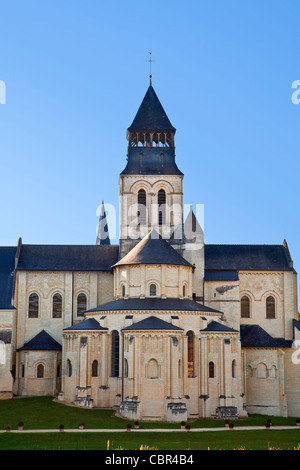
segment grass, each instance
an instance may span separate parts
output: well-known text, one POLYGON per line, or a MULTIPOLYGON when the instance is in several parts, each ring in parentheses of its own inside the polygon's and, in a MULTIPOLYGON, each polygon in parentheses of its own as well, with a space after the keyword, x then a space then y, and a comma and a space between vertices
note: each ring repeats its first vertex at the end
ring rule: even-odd
MULTIPOLYGON (((59 425, 63 424, 66 429, 78 428, 78 423, 82 420, 85 424, 85 429, 124 429, 129 421, 120 418, 115 415, 115 411, 111 409, 83 409, 64 405, 60 403, 54 402, 52 397, 16 397, 9 400, 0 400, 0 429, 4 430, 9 424, 12 429, 17 429, 20 421, 24 422, 24 429, 58 429, 59 425)), ((296 418, 273 417, 261 415, 251 415, 247 418, 234 420, 235 427, 242 426, 264 426, 268 418, 271 418, 273 425, 295 425, 296 418)), ((201 428, 224 427, 224 421, 211 419, 200 419, 189 421, 192 428, 201 428)), ((179 427, 179 423, 160 423, 142 422, 139 427, 148 429, 161 428, 171 428, 175 429, 179 427)))
MULTIPOLYGON (((69 433, 67 429, 77 428, 80 421, 85 422, 85 429, 120 429, 124 430, 128 421, 117 417, 113 409, 83 409, 54 402, 52 397, 16 397, 12 400, 0 400, 0 429, 4 430, 9 424, 12 429, 17 429, 20 421, 24 422, 24 429, 53 429, 58 430, 59 425, 63 424, 66 430, 62 433, 0 433, 0 450, 106 450, 108 439, 110 443, 110 450, 117 449, 139 449, 141 445, 157 448, 159 450, 229 450, 234 449, 257 450, 280 449, 285 450, 299 448, 300 436, 300 429, 284 430, 273 430, 225 431, 193 432, 193 428, 203 428, 224 427, 224 420, 202 419, 191 421, 192 433, 179 432, 165 433, 148 432, 144 433, 133 432, 111 433, 99 432, 95 433, 83 432, 69 433)), ((239 426, 264 426, 268 418, 272 419, 273 425, 295 425, 297 419, 293 418, 274 417, 259 415, 251 415, 247 418, 234 420, 235 428, 239 426)), ((139 427, 148 429, 159 428, 166 428, 179 429, 179 423, 157 423, 141 422, 139 427)))
POLYGON ((104 433, 70 433, 66 432, 60 433, 19 434, 7 433, 0 434, 0 450, 106 450, 109 439, 109 450, 125 449, 139 449, 141 445, 154 447, 158 450, 252 450, 292 450, 298 447, 300 437, 299 430, 291 430, 235 431, 219 431, 182 433, 178 432, 168 433, 159 433, 151 432, 142 435, 137 433, 117 433, 108 435, 104 433))

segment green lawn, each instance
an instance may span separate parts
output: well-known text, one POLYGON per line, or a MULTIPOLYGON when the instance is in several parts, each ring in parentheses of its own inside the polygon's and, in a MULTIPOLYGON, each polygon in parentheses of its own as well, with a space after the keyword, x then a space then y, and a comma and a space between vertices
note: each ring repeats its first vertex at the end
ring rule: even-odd
POLYGON ((300 441, 300 430, 292 430, 232 431, 219 431, 182 433, 178 432, 166 433, 158 433, 152 432, 145 434, 130 432, 104 434, 106 433, 54 433, 24 434, 4 433, 0 434, 0 450, 106 450, 108 439, 110 450, 121 449, 139 449, 141 445, 147 446, 161 450, 227 450, 236 449, 263 450, 274 449, 291 450, 295 449, 300 441))
MULTIPOLYGON (((24 429, 58 429, 60 423, 64 425, 65 429, 78 428, 78 423, 83 420, 86 429, 113 429, 124 429, 128 421, 115 416, 115 410, 85 409, 69 406, 54 402, 52 397, 17 397, 10 400, 0 400, 0 429, 4 430, 9 424, 13 429, 17 429, 18 421, 23 421, 24 425, 24 429)), ((245 419, 239 419, 234 421, 235 427, 240 426, 264 426, 268 417, 261 415, 251 415, 245 419)), ((201 427, 224 427, 224 421, 209 419, 200 419, 198 420, 190 421, 192 428, 201 427)), ((141 423, 141 427, 150 429, 157 428, 178 428, 180 424, 166 423, 141 423)), ((295 425, 296 419, 294 418, 271 417, 273 425, 295 425)))

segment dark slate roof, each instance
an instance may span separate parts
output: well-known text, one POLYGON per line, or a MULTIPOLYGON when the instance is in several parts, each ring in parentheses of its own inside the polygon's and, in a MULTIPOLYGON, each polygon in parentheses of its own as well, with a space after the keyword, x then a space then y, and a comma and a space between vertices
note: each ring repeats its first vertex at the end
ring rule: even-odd
POLYGON ((107 328, 102 327, 96 319, 92 318, 85 318, 84 320, 76 324, 71 326, 64 329, 64 331, 67 330, 107 330, 107 328))
POLYGON ((214 270, 208 271, 210 270, 205 270, 204 280, 207 281, 235 281, 239 280, 238 272, 236 270, 226 271, 218 270, 214 270))
POLYGON ((158 148, 154 147, 150 148, 142 147, 136 147, 134 148, 129 148, 128 153, 128 161, 126 167, 121 173, 121 175, 131 174, 138 175, 183 175, 183 173, 179 170, 175 161, 175 152, 174 148, 168 148, 162 147, 158 148))
POLYGON ((205 245, 205 270, 251 270, 290 271, 294 270, 288 248, 283 245, 209 245, 205 245))
POLYGON ((13 274, 15 267, 15 258, 17 250, 17 247, 0 247, 0 309, 8 309, 12 308, 12 303, 13 289, 14 281, 13 274))
POLYGON ((293 319, 293 323, 294 327, 300 331, 300 321, 295 319, 293 319))
POLYGON ((176 330, 184 331, 180 328, 170 323, 160 319, 154 316, 151 316, 127 327, 123 328, 123 332, 125 330, 176 330))
POLYGON ((17 350, 39 350, 37 351, 46 350, 61 350, 62 346, 52 337, 44 330, 37 334, 37 335, 27 342, 25 342, 23 346, 17 350))
POLYGON ((118 260, 118 253, 119 249, 118 245, 22 245, 20 256, 17 268, 19 270, 39 270, 54 271, 58 270, 65 271, 106 271, 111 270, 111 266, 118 260))
POLYGON ((265 348, 267 347, 284 348, 288 348, 292 346, 293 341, 286 340, 283 338, 274 338, 270 335, 262 328, 258 325, 241 325, 240 329, 241 345, 243 347, 265 348))
POLYGON ((211 331, 220 332, 237 332, 237 330, 227 327, 227 326, 216 321, 211 321, 205 329, 204 329, 200 331, 207 332, 211 331))
POLYGON ((223 313, 189 299, 168 298, 164 299, 155 297, 148 297, 143 299, 139 298, 121 298, 111 302, 101 305, 94 309, 89 310, 88 312, 93 312, 110 311, 114 310, 118 311, 135 310, 158 310, 181 311, 193 311, 219 313, 217 314, 223 313))
POLYGON ((175 130, 171 123, 156 94, 153 87, 150 85, 139 108, 137 113, 131 125, 128 129, 131 130, 175 130))
POLYGON ((115 266, 129 265, 146 264, 162 264, 192 266, 189 262, 182 257, 170 244, 157 233, 155 229, 152 229, 129 253, 114 265, 115 266))

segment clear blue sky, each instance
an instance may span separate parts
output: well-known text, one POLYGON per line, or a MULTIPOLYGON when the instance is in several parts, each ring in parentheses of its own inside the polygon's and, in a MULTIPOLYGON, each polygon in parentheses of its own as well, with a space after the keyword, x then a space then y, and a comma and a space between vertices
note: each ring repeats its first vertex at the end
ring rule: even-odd
POLYGON ((205 205, 205 235, 207 243, 281 244, 287 238, 296 269, 300 271, 299 170, 300 105, 291 103, 292 82, 300 79, 299 45, 300 41, 300 0, 225 0, 157 1, 45 0, 41 1, 1 0, 0 79, 6 83, 6 105, 0 105, 0 206, 1 220, 0 245, 16 245, 19 236, 26 243, 49 244, 94 244, 96 239, 97 209, 102 200, 117 207, 119 194, 118 178, 126 163, 126 129, 130 125, 148 87, 147 50, 153 50, 153 85, 172 123, 176 128, 176 152, 178 166, 184 174, 184 203, 205 205))

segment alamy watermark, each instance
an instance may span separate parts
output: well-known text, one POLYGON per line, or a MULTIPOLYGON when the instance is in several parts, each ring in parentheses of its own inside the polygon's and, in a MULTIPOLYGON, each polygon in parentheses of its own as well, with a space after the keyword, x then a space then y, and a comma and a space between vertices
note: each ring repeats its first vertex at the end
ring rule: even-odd
POLYGON ((296 80, 292 82, 292 89, 296 89, 295 90, 292 94, 291 99, 293 104, 297 105, 300 104, 300 80, 296 80))
POLYGON ((0 104, 6 104, 6 85, 4 81, 0 80, 0 104))
MULTIPOLYGON (((142 238, 148 234, 153 227, 156 230, 151 233, 152 238, 157 237, 159 232, 161 237, 166 239, 181 240, 186 242, 193 241, 203 241, 204 235, 204 204, 196 204, 195 212, 190 204, 181 205, 180 203, 167 204, 159 204, 150 202, 150 200, 148 205, 133 203, 131 199, 126 196, 120 196, 119 212, 113 204, 105 204, 105 215, 102 206, 97 207, 96 215, 101 217, 96 227, 97 238, 103 242, 109 238, 113 240, 118 238, 118 228, 119 228, 119 238, 137 240, 142 238), (120 214, 119 227, 118 226, 117 217, 118 212, 120 214)), ((189 244, 186 249, 193 249, 193 245, 189 244)))

